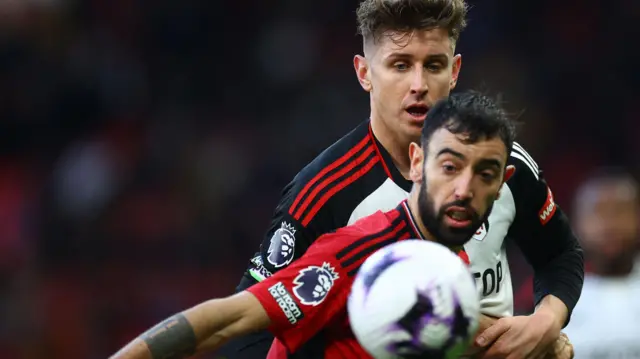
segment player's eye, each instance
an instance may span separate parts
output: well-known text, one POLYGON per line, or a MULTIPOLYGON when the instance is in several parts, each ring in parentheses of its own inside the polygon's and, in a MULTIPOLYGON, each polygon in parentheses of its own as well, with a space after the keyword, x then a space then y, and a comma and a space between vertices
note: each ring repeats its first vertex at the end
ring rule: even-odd
POLYGON ((442 165, 443 172, 446 174, 452 174, 456 173, 457 169, 456 166, 450 163, 446 163, 442 165))
POLYGON ((408 69, 409 68, 408 64, 407 64, 403 62, 397 62, 393 64, 393 66, 396 70, 400 71, 404 71, 408 69))
POLYGON ((486 182, 493 182, 496 178, 497 177, 495 173, 490 171, 485 171, 480 173, 481 178, 486 182))
POLYGON ((430 63, 425 66, 428 71, 433 72, 437 72, 441 71, 442 67, 443 66, 439 63, 430 63))

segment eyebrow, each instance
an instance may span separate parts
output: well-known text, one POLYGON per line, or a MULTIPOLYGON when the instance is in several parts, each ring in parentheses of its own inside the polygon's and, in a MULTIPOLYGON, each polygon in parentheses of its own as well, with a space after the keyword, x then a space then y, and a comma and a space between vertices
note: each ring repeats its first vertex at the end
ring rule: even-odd
MULTIPOLYGON (((499 160, 491 158, 485 158, 480 160, 478 164, 474 167, 486 168, 487 167, 494 167, 498 169, 501 169, 503 165, 499 160)), ((466 160, 466 157, 461 153, 454 150, 450 148, 443 148, 436 154, 436 158, 442 155, 447 154, 451 155, 458 158, 462 160, 466 160)))
MULTIPOLYGON (((404 52, 393 52, 387 56, 387 59, 402 60, 409 60, 414 58, 414 55, 404 52)), ((449 63, 449 57, 444 53, 440 53, 438 54, 432 54, 427 56, 427 61, 439 61, 445 64, 449 63)))
POLYGON ((485 168, 490 167, 494 167, 499 170, 502 168, 503 164, 499 161, 495 159, 492 159, 487 158, 480 160, 476 167, 485 168))
POLYGON ((445 154, 449 154, 462 160, 466 159, 466 158, 462 153, 452 150, 454 149, 448 148, 442 148, 436 155, 436 157, 438 157, 445 154))

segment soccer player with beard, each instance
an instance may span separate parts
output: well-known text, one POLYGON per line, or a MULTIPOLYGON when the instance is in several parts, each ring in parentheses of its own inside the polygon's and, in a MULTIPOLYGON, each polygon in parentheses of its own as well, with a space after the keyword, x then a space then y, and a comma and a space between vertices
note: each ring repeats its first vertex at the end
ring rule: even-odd
MULTIPOLYGON (((285 188, 259 252, 252 259, 237 291, 243 291, 286 268, 302 256, 318 237, 350 224, 379 210, 390 211, 407 197, 411 189, 409 147, 411 142, 418 142, 427 111, 438 100, 447 96, 456 85, 462 62, 460 54, 455 54, 456 44, 465 25, 467 6, 464 0, 363 0, 357 11, 359 30, 363 38, 363 55, 354 56, 354 68, 362 88, 369 94, 371 111, 368 119, 323 152, 299 173, 285 188)), ((527 357, 542 351, 557 339, 562 326, 566 324, 580 295, 583 281, 583 261, 581 249, 562 210, 557 206, 538 166, 520 145, 515 144, 508 160, 517 170, 505 184, 490 216, 465 245, 481 298, 482 326, 493 324, 494 318, 501 317, 488 331, 480 335, 487 355, 506 357, 510 354, 527 357), (534 269, 536 310, 535 315, 513 317, 513 295, 505 241, 507 237, 515 240, 534 269)), ((266 331, 250 334, 231 343, 222 352, 230 359, 263 359, 273 343, 273 335, 266 331)), ((462 226, 467 225, 470 213, 450 208, 442 214, 443 220, 462 226)), ((323 335, 318 335, 304 347, 313 354, 315 345, 322 349, 323 335)), ((450 171, 458 171, 460 159, 453 156, 450 171)), ((272 350, 282 350, 282 345, 276 341, 272 350)))
MULTIPOLYGON (((300 172, 285 188, 259 252, 250 261, 249 267, 237 289, 244 290, 292 264, 320 236, 352 223, 379 210, 390 210, 407 197, 412 185, 409 179, 409 144, 418 140, 428 110, 438 100, 447 96, 456 85, 462 64, 462 57, 454 51, 465 24, 467 6, 464 0, 363 0, 357 11, 359 30, 363 38, 363 54, 354 56, 354 68, 362 88, 370 95, 370 117, 322 153, 300 172)), ((486 349, 487 357, 532 356, 543 351, 558 340, 561 327, 566 324, 581 292, 584 273, 582 251, 565 215, 557 205, 538 165, 522 147, 515 143, 508 162, 517 169, 495 202, 492 214, 465 245, 481 298, 482 328, 496 323, 478 337, 478 349, 486 349), (514 240, 534 269, 535 315, 513 317, 513 293, 505 237, 514 240)), ((263 359, 274 338, 266 331, 251 334, 230 343, 221 352, 230 359, 263 359)), ((464 222, 470 214, 452 209, 443 216, 448 221, 464 222)), ((305 347, 310 352, 324 343, 320 334, 305 347)), ((282 346, 276 340, 272 350, 281 350, 282 346)), ((457 159, 450 170, 457 171, 457 159)))
POLYGON ((469 91, 443 99, 434 106, 422 131, 421 144, 413 143, 409 147, 410 167, 409 176, 414 183, 409 197, 387 212, 378 211, 349 226, 321 236, 309 247, 304 255, 287 267, 246 290, 227 298, 210 300, 169 318, 140 336, 114 355, 112 359, 174 359, 215 350, 228 339, 269 328, 286 350, 269 352, 268 359, 287 359, 292 352, 307 359, 371 358, 356 340, 349 326, 346 302, 359 267, 373 253, 386 245, 403 240, 433 240, 457 252, 489 216, 494 203, 505 183, 516 169, 506 164, 513 144, 514 126, 501 109, 487 97, 469 91), (319 332, 325 333, 325 344, 312 352, 300 353, 299 349, 319 332))

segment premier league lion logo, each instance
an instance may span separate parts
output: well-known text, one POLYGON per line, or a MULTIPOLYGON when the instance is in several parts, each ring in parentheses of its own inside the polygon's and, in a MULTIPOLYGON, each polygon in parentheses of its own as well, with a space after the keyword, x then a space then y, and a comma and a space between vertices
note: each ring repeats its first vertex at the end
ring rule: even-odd
POLYGON ((296 285, 293 289, 294 293, 303 305, 317 306, 324 301, 335 282, 340 277, 330 265, 331 264, 325 262, 322 266, 310 266, 300 271, 298 275, 293 282, 296 285))
POLYGON ((283 221, 281 228, 276 231, 271 239, 268 254, 267 261, 276 268, 281 268, 291 263, 294 259, 295 243, 295 228, 291 225, 283 221))

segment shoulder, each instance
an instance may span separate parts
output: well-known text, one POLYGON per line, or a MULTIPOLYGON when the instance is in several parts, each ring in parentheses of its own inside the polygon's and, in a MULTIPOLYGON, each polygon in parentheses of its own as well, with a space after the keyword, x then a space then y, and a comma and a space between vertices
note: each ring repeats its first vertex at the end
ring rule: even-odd
POLYGON ((540 181, 541 171, 537 163, 529 153, 518 143, 514 141, 513 147, 508 160, 508 165, 513 165, 516 169, 513 178, 519 180, 540 181))
POLYGON ((371 188, 375 187, 378 180, 386 175, 376 166, 380 160, 375 148, 374 140, 370 135, 368 129, 368 122, 365 122, 325 150, 300 171, 286 189, 289 205, 288 212, 305 225, 320 211, 326 211, 327 207, 331 208, 334 203, 340 205, 334 209, 345 216, 344 226, 351 212, 359 202, 363 193, 367 191, 369 183, 371 188))
POLYGON ((363 260, 375 250, 387 244, 389 229, 396 226, 397 221, 401 220, 397 210, 393 210, 388 212, 379 211, 363 218, 351 225, 337 229, 333 232, 321 236, 314 244, 316 251, 333 253, 338 261, 347 261, 342 264, 346 266, 363 260))
POLYGON ((349 226, 344 227, 337 230, 336 233, 343 233, 346 235, 352 236, 356 238, 371 236, 384 231, 394 224, 394 221, 399 220, 399 212, 395 209, 387 212, 377 211, 370 215, 362 218, 358 220, 349 226))
POLYGON ((508 164, 516 166, 515 174, 506 182, 513 196, 518 212, 525 213, 525 217, 537 218, 543 226, 553 217, 556 211, 556 206, 552 191, 548 186, 542 171, 537 163, 529 153, 519 144, 514 142, 513 148, 508 164))
POLYGON ((334 143, 323 151, 299 172, 293 180, 299 186, 303 186, 308 183, 327 178, 346 168, 370 159, 375 154, 375 150, 373 142, 368 130, 368 122, 364 122, 334 143))

